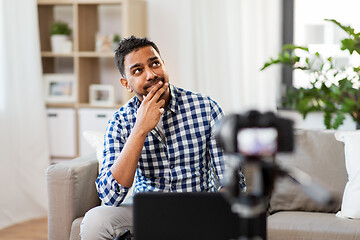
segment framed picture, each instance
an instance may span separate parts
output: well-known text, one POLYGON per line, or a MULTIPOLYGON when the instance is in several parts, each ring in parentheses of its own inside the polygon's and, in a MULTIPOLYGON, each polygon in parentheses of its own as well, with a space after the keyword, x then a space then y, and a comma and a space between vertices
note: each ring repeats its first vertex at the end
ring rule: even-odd
POLYGON ((73 103, 76 101, 77 93, 76 82, 76 78, 74 74, 44 74, 45 86, 45 98, 47 103, 73 103))
POLYGON ((91 84, 90 87, 90 104, 96 106, 112 106, 115 104, 114 91, 114 87, 111 85, 95 84, 91 84))

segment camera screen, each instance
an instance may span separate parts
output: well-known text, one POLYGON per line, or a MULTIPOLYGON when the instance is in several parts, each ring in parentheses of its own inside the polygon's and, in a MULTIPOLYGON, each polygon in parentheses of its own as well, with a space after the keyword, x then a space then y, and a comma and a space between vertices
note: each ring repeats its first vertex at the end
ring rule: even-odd
POLYGON ((237 146, 238 152, 246 156, 270 156, 274 154, 277 150, 277 138, 278 136, 276 128, 245 128, 238 131, 237 136, 237 146))

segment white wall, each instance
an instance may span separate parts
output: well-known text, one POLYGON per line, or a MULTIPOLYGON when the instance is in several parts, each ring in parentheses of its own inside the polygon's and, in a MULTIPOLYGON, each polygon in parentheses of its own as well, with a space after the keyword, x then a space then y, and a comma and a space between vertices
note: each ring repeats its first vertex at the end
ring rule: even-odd
MULTIPOLYGON (((181 32, 187 32, 180 29, 180 21, 188 21, 190 18, 189 1, 186 0, 182 1, 170 0, 166 1, 162 0, 148 0, 147 4, 148 10, 148 35, 150 39, 156 43, 160 50, 171 79, 171 82, 175 85, 189 89, 192 87, 186 80, 182 80, 182 76, 186 75, 186 69, 184 69, 185 64, 181 62, 181 59, 186 59, 186 52, 183 47, 186 46, 186 42, 191 41, 191 37, 181 34, 181 32), (173 17, 179 15, 181 11, 182 18, 173 17)), ((191 26, 191 22, 187 23, 191 26)))
POLYGON ((270 3, 263 0, 250 1, 216 0, 207 1, 199 0, 147 0, 148 6, 148 36, 158 45, 170 75, 171 82, 180 87, 210 96, 218 102, 226 112, 243 111, 253 108, 257 108, 261 110, 275 109, 280 72, 277 66, 260 73, 260 69, 265 61, 279 52, 281 47, 280 16, 280 1, 276 0, 270 3))

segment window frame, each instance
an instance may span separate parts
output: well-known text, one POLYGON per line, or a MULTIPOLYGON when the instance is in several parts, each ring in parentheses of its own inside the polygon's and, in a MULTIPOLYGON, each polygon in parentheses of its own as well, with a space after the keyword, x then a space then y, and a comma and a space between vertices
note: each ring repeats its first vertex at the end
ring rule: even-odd
MULTIPOLYGON (((293 44, 294 36, 294 0, 282 0, 282 46, 286 44, 293 44)), ((286 96, 286 92, 287 93, 289 89, 294 88, 293 83, 293 70, 291 66, 288 66, 282 65, 281 70, 281 97, 280 102, 278 107, 282 109, 286 108, 288 108, 281 105, 286 96)))

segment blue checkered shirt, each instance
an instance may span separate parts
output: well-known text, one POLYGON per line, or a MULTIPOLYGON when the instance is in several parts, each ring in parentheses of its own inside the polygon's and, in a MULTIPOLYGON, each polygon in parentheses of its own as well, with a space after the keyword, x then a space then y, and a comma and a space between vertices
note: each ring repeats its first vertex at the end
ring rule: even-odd
MULTIPOLYGON (((134 193, 146 191, 186 192, 217 191, 217 185, 224 177, 224 159, 223 152, 216 144, 213 133, 214 126, 223 117, 223 112, 216 102, 207 97, 170 85, 171 96, 169 105, 162 115, 164 134, 164 140, 156 127, 147 135, 139 161, 135 177, 134 193)), ((110 168, 118 157, 135 123, 137 110, 141 102, 135 97, 114 114, 113 119, 109 121, 108 127, 105 136, 103 162, 96 184, 99 196, 105 205, 117 206, 121 204, 130 189, 120 185, 113 177, 110 168)), ((243 181, 241 187, 245 187, 245 182, 243 181)))

